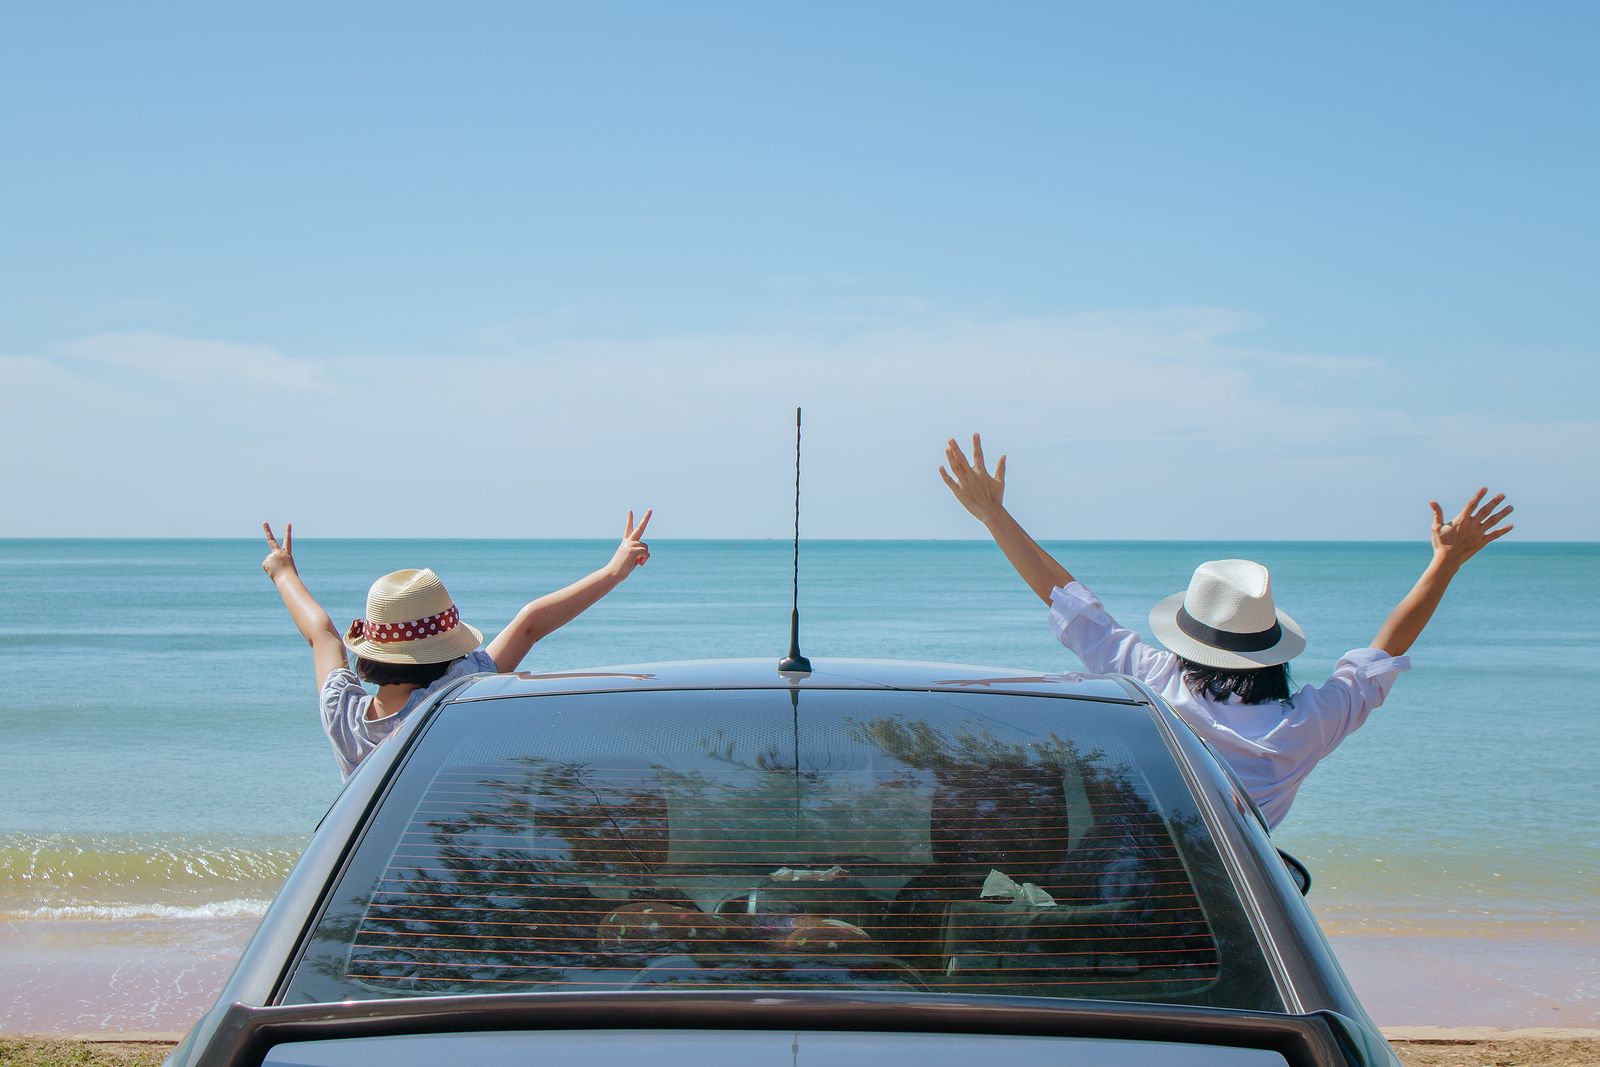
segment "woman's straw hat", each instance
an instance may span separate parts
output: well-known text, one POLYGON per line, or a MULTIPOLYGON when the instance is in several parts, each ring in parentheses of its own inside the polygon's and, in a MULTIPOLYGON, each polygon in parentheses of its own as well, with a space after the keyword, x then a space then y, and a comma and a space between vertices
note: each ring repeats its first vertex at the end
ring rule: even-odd
POLYGON ((1151 610, 1150 623, 1155 637, 1170 650, 1193 663, 1220 669, 1239 670, 1285 664, 1305 649, 1304 631, 1286 614, 1275 609, 1268 570, 1258 563, 1244 560, 1221 560, 1202 563, 1195 571, 1187 590, 1162 600, 1151 610))
POLYGON ((429 569, 404 569, 382 576, 369 589, 365 618, 353 620, 343 643, 359 657, 379 662, 403 664, 430 664, 452 661, 475 651, 482 642, 482 632, 460 620, 458 611, 437 575, 429 569))

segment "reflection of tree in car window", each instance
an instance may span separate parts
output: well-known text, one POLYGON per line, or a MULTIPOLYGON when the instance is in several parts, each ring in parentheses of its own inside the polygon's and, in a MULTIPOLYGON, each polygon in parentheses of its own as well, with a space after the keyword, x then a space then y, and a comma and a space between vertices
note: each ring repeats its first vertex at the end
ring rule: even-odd
POLYGON ((802 731, 787 707, 753 724, 659 733, 646 745, 627 736, 563 747, 533 728, 524 739, 495 736, 486 721, 461 729, 427 777, 410 786, 410 813, 388 815, 387 846, 369 834, 353 867, 369 891, 342 897, 320 923, 308 966, 340 988, 388 995, 537 990, 785 986, 796 984, 1206 1002, 1220 974, 1216 940, 1189 879, 1196 861, 1225 887, 1204 829, 1187 814, 1163 813, 1143 772, 1117 735, 1093 730, 1071 738, 952 708, 914 718, 893 711, 862 715, 864 698, 852 694, 831 717, 811 709, 802 731))
POLYGON ((593 929, 608 907, 589 890, 592 874, 614 871, 624 883, 646 869, 651 848, 665 834, 659 811, 652 812, 648 794, 602 787, 591 769, 529 757, 515 760, 484 776, 462 768, 442 770, 405 831, 369 905, 351 951, 347 977, 370 982, 403 983, 424 992, 450 992, 489 983, 541 986, 564 982, 566 969, 594 963, 593 929))
POLYGON ((1216 952, 1182 862, 1152 801, 1133 781, 1133 767, 1098 747, 1082 753, 1075 742, 1051 734, 1024 742, 1001 741, 985 728, 969 724, 947 734, 924 722, 885 717, 860 724, 861 733, 904 764, 931 769, 937 783, 929 832, 936 864, 909 881, 895 909, 908 943, 926 947, 920 961, 964 973, 966 980, 1066 982, 1068 973, 1085 986, 1113 973, 1165 976, 1168 980, 1209 983, 1215 975, 1216 952), (995 901, 974 900, 973 884, 992 870, 1044 890, 1052 907, 1003 911, 995 901), (1073 833, 1065 783, 1074 776, 1087 804, 1088 825, 1073 833), (942 943, 928 941, 931 912, 945 935, 942 943))

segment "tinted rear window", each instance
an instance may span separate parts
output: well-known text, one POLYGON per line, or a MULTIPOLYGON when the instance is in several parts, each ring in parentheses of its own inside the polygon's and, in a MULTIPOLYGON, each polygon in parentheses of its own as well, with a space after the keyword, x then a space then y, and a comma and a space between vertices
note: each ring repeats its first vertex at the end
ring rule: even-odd
POLYGON ((286 1002, 490 992, 827 987, 1161 1001, 1283 1010, 1258 946, 1148 710, 1137 707, 1041 697, 870 692, 760 690, 551 696, 461 703, 440 710, 360 844, 287 987, 286 1002))

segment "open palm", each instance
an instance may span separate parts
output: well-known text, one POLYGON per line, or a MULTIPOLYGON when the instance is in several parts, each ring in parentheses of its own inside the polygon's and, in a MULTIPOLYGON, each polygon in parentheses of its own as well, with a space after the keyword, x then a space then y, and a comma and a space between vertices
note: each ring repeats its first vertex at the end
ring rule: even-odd
POLYGON ((980 435, 975 432, 972 437, 972 458, 970 462, 953 438, 947 440, 946 453, 948 468, 940 466, 940 475, 957 500, 972 514, 982 522, 988 523, 1003 510, 1006 456, 1000 457, 992 474, 987 470, 980 435))

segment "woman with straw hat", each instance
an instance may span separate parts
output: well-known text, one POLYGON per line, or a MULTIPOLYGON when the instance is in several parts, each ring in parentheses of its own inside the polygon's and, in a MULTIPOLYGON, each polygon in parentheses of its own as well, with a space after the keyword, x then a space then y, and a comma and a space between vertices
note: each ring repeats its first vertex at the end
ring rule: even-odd
POLYGON ((628 512, 623 538, 608 564, 567 587, 531 602, 481 651, 482 632, 461 620, 459 611, 433 570, 411 568, 384 575, 370 586, 365 616, 353 621, 343 637, 300 579, 292 554, 292 524, 287 525, 281 546, 267 523, 262 523, 269 551, 262 564, 312 651, 323 725, 345 778, 431 693, 455 678, 474 673, 514 671, 536 642, 567 623, 610 592, 650 557, 643 536, 652 513, 648 509, 636 527, 632 511, 628 512), (375 696, 364 691, 362 680, 378 686, 375 696), (354 672, 348 668, 347 651, 357 658, 354 672))
POLYGON ((1275 606, 1267 568, 1246 560, 1213 560, 1198 566, 1187 590, 1165 598, 1150 613, 1151 631, 1167 650, 1152 647, 1109 616, 1098 599, 1031 538, 1003 506, 1005 456, 990 474, 976 433, 971 462, 951 438, 940 475, 960 503, 984 524, 1024 582, 1051 607, 1052 624, 1058 639, 1096 673, 1124 673, 1144 681, 1226 760, 1272 827, 1281 821, 1310 770, 1382 704, 1397 674, 1410 668, 1405 654, 1425 627, 1458 569, 1482 547, 1513 529, 1500 523, 1513 511, 1500 493, 1484 504, 1482 488, 1447 522, 1437 502, 1431 502, 1433 558, 1414 587, 1389 614, 1369 647, 1345 654, 1326 683, 1291 692, 1286 664, 1306 647, 1304 634, 1294 620, 1275 606))

